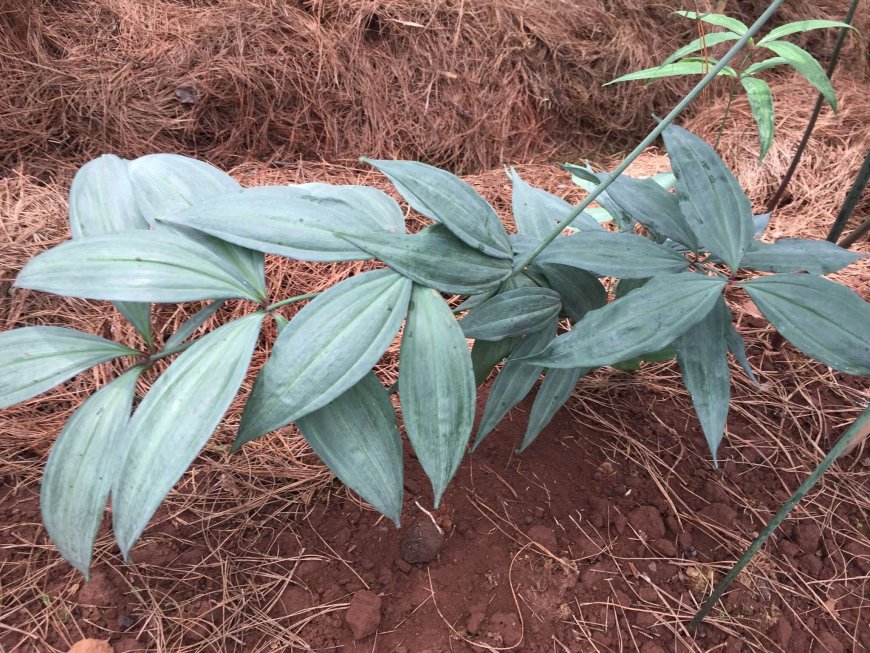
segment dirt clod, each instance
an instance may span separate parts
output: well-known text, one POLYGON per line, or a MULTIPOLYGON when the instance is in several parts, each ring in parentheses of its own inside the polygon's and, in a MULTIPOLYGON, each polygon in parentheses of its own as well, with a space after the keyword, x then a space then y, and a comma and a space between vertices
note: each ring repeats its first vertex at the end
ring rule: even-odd
POLYGON ((70 648, 68 653, 116 653, 107 640, 89 639, 85 639, 79 641, 70 648))
POLYGON ((467 632, 472 635, 476 635, 480 630, 480 628, 485 618, 485 612, 478 610, 473 610, 470 614, 466 626, 467 632))
POLYGON ((83 584, 77 596, 78 602, 83 605, 90 606, 110 606, 114 598, 115 592, 114 588, 108 577, 104 574, 100 572, 94 572, 89 581, 83 584))
POLYGON ((405 533, 401 543, 401 551, 403 559, 409 564, 422 564, 430 562, 438 556, 444 541, 443 535, 431 521, 418 521, 411 525, 405 533))
POLYGON ((375 633, 381 621, 381 611, 382 599, 376 594, 367 590, 360 590, 353 595, 346 616, 346 620, 353 634, 355 640, 363 639, 375 633))
POLYGON ((643 533, 648 540, 656 540, 664 537, 666 532, 665 526, 660 513, 656 507, 648 505, 639 507, 635 509, 629 514, 628 519, 629 524, 637 531, 643 533))
POLYGON ((555 533, 552 528, 542 525, 535 525, 528 530, 527 535, 530 540, 542 546, 550 552, 556 555, 558 546, 555 533))

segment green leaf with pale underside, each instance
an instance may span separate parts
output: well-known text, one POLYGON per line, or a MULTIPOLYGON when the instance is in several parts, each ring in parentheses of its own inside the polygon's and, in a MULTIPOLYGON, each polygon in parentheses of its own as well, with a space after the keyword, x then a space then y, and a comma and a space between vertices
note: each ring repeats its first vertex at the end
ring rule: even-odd
POLYGON ((540 330, 559 315, 561 308, 561 300, 559 294, 551 289, 534 286, 515 288, 498 294, 470 311, 458 324, 467 338, 487 340, 497 340, 522 335, 540 330))

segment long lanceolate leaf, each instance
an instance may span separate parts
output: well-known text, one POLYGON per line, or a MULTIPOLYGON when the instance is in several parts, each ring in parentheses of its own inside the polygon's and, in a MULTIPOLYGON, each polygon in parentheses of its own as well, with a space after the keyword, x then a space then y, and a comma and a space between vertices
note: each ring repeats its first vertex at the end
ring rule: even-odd
POLYGON ((774 107, 772 94, 769 85, 763 80, 745 75, 740 81, 747 93, 752 113, 758 125, 760 145, 759 161, 764 159, 772 143, 774 132, 774 107))
MULTIPOLYGON (((681 61, 674 63, 669 63, 629 73, 604 84, 606 86, 610 84, 635 80, 652 79, 656 79, 674 76, 679 76, 695 74, 700 75, 706 75, 712 67, 712 64, 706 61, 681 61)), ((736 73, 731 67, 727 67, 718 74, 723 76, 736 77, 736 73)), ((740 37, 734 36, 735 39, 740 37)))
POLYGON ((367 272, 338 283, 306 305, 281 331, 270 357, 257 378, 243 414, 239 433, 233 446, 234 450, 253 439, 297 420, 329 403, 359 381, 375 364, 395 337, 405 316, 413 282, 390 270, 376 270, 367 272))
POLYGON ((439 505, 443 493, 460 464, 473 426, 476 394, 472 363, 466 340, 449 307, 442 297, 433 290, 415 285, 402 341, 398 382, 405 428, 418 459, 432 482, 435 507, 439 505))
POLYGON ((528 362, 554 368, 595 367, 611 364, 662 349, 707 315, 720 295, 726 283, 724 279, 686 272, 653 278, 645 284, 643 291, 631 292, 603 307, 589 313, 573 327, 572 331, 557 338, 543 351, 528 362))
POLYGON ((137 367, 127 372, 94 394, 75 411, 57 438, 47 461, 41 486, 40 501, 43 520, 49 535, 63 557, 88 578, 94 542, 105 511, 108 497, 120 461, 119 452, 122 448, 123 435, 129 419, 136 382, 143 367, 137 367))
POLYGON ((793 43, 786 41, 773 40, 765 42, 762 46, 774 52, 780 57, 784 59, 821 93, 836 113, 837 107, 836 95, 831 83, 824 70, 815 58, 809 53, 793 43))
POLYGON ((573 320, 580 320, 587 312, 599 308, 607 303, 607 291, 599 279, 593 274, 575 267, 551 263, 536 263, 531 268, 543 274, 548 285, 560 295, 564 313, 573 320))
POLYGON ((534 401, 523 440, 519 448, 520 452, 524 451, 537 437, 552 419, 555 414, 565 403, 571 395, 579 378, 588 372, 588 368, 549 369, 539 388, 534 401))
POLYGON ((737 19, 722 14, 714 13, 699 13, 692 11, 681 11, 673 12, 676 14, 690 19, 703 21, 707 23, 725 28, 741 36, 745 34, 749 28, 742 22, 737 19))
POLYGON ((462 241, 488 255, 498 258, 511 258, 511 249, 505 229, 492 207, 468 184, 454 175, 429 165, 413 161, 368 160, 364 158, 360 160, 375 167, 388 177, 412 208, 427 217, 443 224, 462 241))
POLYGON ((15 281, 17 286, 73 297, 140 302, 176 302, 230 298, 246 298, 259 302, 260 292, 240 276, 234 266, 200 244, 167 232, 128 231, 119 233, 92 237, 67 242, 35 257, 22 270, 15 281))
POLYGON ((480 294, 495 288, 511 274, 511 262, 506 259, 496 259, 468 246, 452 234, 442 225, 433 225, 416 234, 373 233, 361 235, 343 235, 346 241, 382 261, 398 272, 420 284, 450 294, 480 294))
POLYGON ((327 405, 298 420, 297 426, 313 450, 338 478, 399 527, 403 495, 402 440, 396 425, 396 417, 388 392, 374 374, 370 372, 327 405))
POLYGON ((676 61, 681 58, 693 53, 706 50, 706 49, 725 42, 737 40, 739 35, 732 32, 712 32, 692 41, 686 45, 680 48, 667 58, 662 65, 666 65, 676 61))
POLYGON ((740 260, 752 241, 754 228, 750 203, 734 176, 714 151, 706 142, 682 128, 670 125, 663 133, 665 143, 677 181, 676 188, 681 208, 698 239, 706 248, 733 269, 737 269, 740 260))
MULTIPOLYGON (((573 206, 568 202, 541 189, 534 187, 523 181, 515 170, 510 169, 510 177, 513 183, 512 192, 512 210, 518 233, 538 239, 545 238, 561 220, 573 211, 573 206)), ((587 213, 583 213, 572 223, 574 228, 581 230, 602 230, 601 226, 597 220, 587 213)))
POLYGON ((717 466, 717 449, 723 437, 730 399, 730 372, 727 360, 726 331, 731 322, 730 313, 720 297, 708 314, 674 341, 681 372, 685 384, 691 395, 694 407, 699 419, 713 459, 714 467, 717 466))
POLYGON ((340 233, 363 234, 381 231, 399 233, 404 232, 404 219, 401 209, 393 199, 378 190, 359 186, 316 185, 250 188, 235 194, 216 197, 195 204, 166 218, 168 223, 195 228, 218 238, 258 251, 280 255, 300 260, 321 262, 366 259, 368 254, 339 237, 340 233))
POLYGON ((476 340, 473 345, 471 352, 471 357, 476 386, 482 384, 489 376, 495 367, 509 356, 519 338, 506 338, 498 341, 476 340))
POLYGON ((806 20, 788 23, 775 28, 758 41, 757 45, 763 45, 773 40, 780 39, 791 34, 800 33, 817 29, 832 28, 838 28, 854 29, 850 24, 839 21, 827 20, 806 20))
POLYGON ((37 326, 10 330, 0 333, 0 410, 40 394, 85 370, 98 364, 122 356, 139 354, 135 350, 90 334, 59 327, 37 326))
POLYGON ((497 425, 508 412, 527 396, 543 370, 543 366, 525 360, 541 351, 554 337, 556 330, 555 321, 540 331, 527 335, 517 344, 493 383, 479 425, 473 448, 477 447, 497 425))
POLYGON ((535 286, 515 288, 496 295, 471 311, 458 323, 467 338, 490 340, 500 340, 504 338, 518 336, 537 331, 541 329, 558 317, 561 307, 561 301, 558 293, 550 289, 535 286))
POLYGON ((851 374, 870 375, 870 305, 849 288, 823 278, 806 274, 784 274, 756 278, 740 284, 747 292, 763 314, 782 335, 804 353, 837 370, 851 374))
POLYGON ((740 267, 763 271, 786 273, 805 271, 814 274, 828 274, 839 270, 862 258, 867 255, 849 251, 830 242, 822 240, 788 239, 780 239, 773 243, 754 241, 741 260, 740 267))
POLYGON ((222 307, 224 301, 215 301, 198 311, 184 322, 181 327, 166 340, 164 347, 164 351, 168 351, 180 346, 183 342, 193 335, 214 313, 222 307))
POLYGON ((165 496, 187 469, 218 425, 238 390, 244 377, 256 344, 264 314, 255 313, 226 324, 205 336, 178 357, 156 381, 135 412, 123 437, 124 455, 112 489, 113 525, 116 539, 125 559, 165 496))

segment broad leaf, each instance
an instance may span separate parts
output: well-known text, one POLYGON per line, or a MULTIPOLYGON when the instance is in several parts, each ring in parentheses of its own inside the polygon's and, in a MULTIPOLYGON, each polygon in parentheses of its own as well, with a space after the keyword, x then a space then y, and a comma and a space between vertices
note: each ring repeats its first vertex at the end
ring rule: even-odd
POLYGON ((475 340, 471 352, 471 356, 475 380, 475 384, 479 385, 486 381, 493 369, 510 355, 518 339, 512 338, 507 338, 500 340, 493 341, 481 340, 475 340))
POLYGON ((93 335, 65 328, 41 326, 13 329, 0 333, 0 410, 40 394, 93 366, 123 356, 140 354, 135 350, 93 335))
POLYGON ((731 322, 730 314, 720 297, 708 314, 674 341, 681 373, 685 384, 690 393, 713 459, 714 467, 717 467, 717 451, 724 434, 730 399, 730 372, 727 360, 726 331, 731 322))
POLYGON ((811 84, 818 90, 836 112, 837 108, 837 103, 835 91, 823 68, 813 56, 795 44, 787 41, 767 41, 762 46, 772 51, 785 60, 811 84))
POLYGON ((725 334, 726 344, 729 350, 732 354, 747 376, 756 386, 760 385, 752 369, 746 354, 746 347, 745 342, 734 326, 729 312, 728 323, 725 334))
POLYGON ((179 302, 211 299, 242 298, 260 301, 260 293, 242 278, 234 267, 210 250, 190 240, 168 232, 128 231, 66 242, 39 255, 26 264, 16 279, 15 286, 68 296, 95 299, 154 302, 179 302))
POLYGON ((501 288, 499 285, 490 290, 470 296, 451 310, 455 315, 471 309, 479 305, 496 294, 501 288))
POLYGON ((631 293, 589 313, 573 327, 572 331, 555 339, 547 348, 528 362, 554 368, 585 367, 597 367, 625 360, 662 349, 702 319, 711 309, 725 286, 725 279, 687 272, 653 278, 644 285, 643 290, 631 293))
POLYGON ((839 270, 862 258, 867 255, 849 251, 825 240, 793 239, 780 239, 771 244, 755 240, 741 260, 740 267, 763 271, 786 273, 805 271, 814 274, 828 274, 839 270))
POLYGON ((474 450, 480 444, 510 410, 526 397, 541 374, 543 366, 524 360, 542 351, 556 334, 556 325, 555 321, 539 332, 527 335, 517 343, 492 385, 473 446, 474 450))
MULTIPOLYGON (((772 213, 767 213, 753 216, 754 234, 753 233, 754 238, 760 238, 768 227, 772 213)), ((753 243, 749 245, 751 250, 753 243)))
POLYGON ((806 20, 788 23, 775 28, 758 41, 756 45, 763 45, 773 40, 778 39, 792 34, 805 32, 817 29, 832 28, 837 28, 856 29, 849 24, 839 21, 827 20, 806 20))
POLYGON ((774 107, 772 94, 769 85, 764 81, 758 78, 745 76, 740 81, 747 93, 752 113, 758 125, 760 146, 759 161, 764 159, 772 143, 774 134, 774 107))
POLYGON ((659 245, 642 236, 630 233, 583 232, 567 237, 557 238, 535 259, 536 263, 553 263, 566 265, 590 271, 603 276, 613 276, 621 278, 640 278, 680 272, 686 269, 689 264, 687 259, 670 249, 659 245))
MULTIPOLYGON (((603 85, 606 86, 611 84, 635 80, 656 79, 674 76, 691 75, 706 75, 715 65, 706 61, 682 61, 674 63, 668 63, 658 66, 644 69, 623 75, 603 85)), ((719 74, 723 76, 736 77, 736 73, 733 68, 726 66, 719 74)))
POLYGON ((258 376, 244 411, 234 450, 253 439, 290 423, 328 404, 358 382, 376 363, 389 346, 399 329, 405 316, 411 292, 412 282, 390 270, 376 270, 363 273, 336 284, 307 304, 279 334, 269 359, 258 376))
POLYGON ((400 208, 393 199, 378 190, 359 186, 333 186, 317 184, 313 185, 274 187, 255 187, 227 196, 214 197, 196 204, 167 218, 167 222, 194 228, 221 239, 255 250, 300 260, 321 262, 366 259, 371 256, 339 237, 338 233, 355 234, 382 232, 403 233, 404 219, 400 208))
POLYGON ((740 36, 744 35, 748 31, 748 27, 742 22, 734 18, 722 14, 714 13, 699 13, 692 11, 676 11, 675 14, 694 20, 698 20, 727 29, 740 36))
POLYGON ((493 258, 467 246, 442 225, 433 225, 414 235, 383 233, 371 233, 363 235, 343 235, 346 241, 382 261, 401 274, 420 284, 450 294, 476 294, 483 293, 495 287, 511 274, 511 260, 493 258))
POLYGON ((432 483, 435 508, 439 505, 443 493, 456 472, 464 454, 473 425, 476 405, 476 390, 471 358, 465 338, 448 305, 438 293, 431 289, 415 285, 412 295, 401 346, 398 384, 405 429, 419 461, 432 483))
POLYGON ((700 38, 694 40, 679 49, 667 58, 662 65, 670 64, 687 55, 697 52, 702 51, 724 42, 738 40, 740 35, 731 32, 716 32, 707 34, 700 38))
POLYGON ((752 64, 745 69, 742 76, 743 77, 753 76, 760 72, 783 65, 787 65, 789 62, 785 59, 781 57, 772 57, 766 60, 752 64))
POLYGON ((561 302, 559 294, 552 290, 535 286, 518 288, 499 293, 471 311, 459 323, 465 337, 484 340, 499 340, 538 331, 558 317, 561 309, 561 302))
MULTIPOLYGON (((601 183, 609 177, 608 173, 595 173, 588 165, 585 167, 567 163, 562 165, 563 169, 571 173, 573 182, 589 193, 593 192, 601 183)), ((596 197, 596 201, 606 213, 610 215, 617 226, 622 231, 626 231, 631 229, 633 225, 633 220, 610 196, 607 189, 596 197)))
POLYGON ((388 392, 373 373, 367 373, 356 383, 323 407, 298 420, 297 426, 313 450, 338 478, 375 508, 399 526, 403 495, 403 475, 401 438, 396 423, 396 416, 388 392))
POLYGON ((113 304, 120 313, 130 322, 146 343, 150 346, 154 346, 153 336, 151 330, 151 307, 150 303, 144 302, 113 302, 113 304))
MULTIPOLYGON (((528 184, 511 167, 510 176, 513 183, 512 194, 512 207, 518 233, 542 240, 576 208, 563 199, 528 184)), ((577 230, 602 230, 601 226, 595 218, 584 212, 579 215, 570 225, 577 230)))
POLYGON ((552 369, 547 371, 535 397, 524 437, 518 451, 522 452, 532 443, 552 419, 555 414, 566 402, 573 392, 579 378, 588 372, 588 368, 567 368, 565 369, 552 369))
POLYGON ((165 341, 164 350, 170 350, 179 346, 189 338, 218 310, 223 306, 224 302, 220 300, 211 303, 197 312, 186 320, 176 332, 165 341))
POLYGON ((214 431, 236 394, 243 380, 256 344, 264 314, 255 313, 226 324, 205 336, 177 358, 157 380, 136 410, 123 437, 125 452, 112 489, 112 511, 114 534, 125 559, 129 559, 129 552, 166 495, 188 468, 214 431))
POLYGON ((593 274, 575 267, 551 263, 536 263, 532 268, 542 273, 551 288, 557 292, 561 298, 563 311, 573 320, 580 320, 587 312, 599 308, 607 303, 607 291, 599 279, 593 274))
POLYGON ((43 521, 50 537, 63 557, 88 579, 95 538, 105 513, 108 497, 120 462, 118 454, 129 419, 137 380, 143 368, 137 367, 127 372, 94 394, 75 411, 66 424, 52 447, 43 476, 40 493, 40 502, 43 521))
POLYGON ((700 242, 733 270, 737 267, 742 257, 752 240, 754 229, 751 206, 749 201, 731 172, 707 143, 685 129, 672 125, 662 133, 677 181, 676 189, 682 211, 700 242))
POLYGON ((850 289, 821 277, 804 274, 785 274, 761 277, 740 283, 764 315, 781 334, 804 353, 839 371, 859 375, 870 375, 870 305, 850 289))
POLYGON ((469 185, 461 179, 444 170, 415 161, 373 160, 362 158, 363 162, 370 164, 386 175, 412 208, 426 217, 443 224, 462 241, 485 254, 498 258, 511 258, 511 250, 504 227, 492 207, 469 185))

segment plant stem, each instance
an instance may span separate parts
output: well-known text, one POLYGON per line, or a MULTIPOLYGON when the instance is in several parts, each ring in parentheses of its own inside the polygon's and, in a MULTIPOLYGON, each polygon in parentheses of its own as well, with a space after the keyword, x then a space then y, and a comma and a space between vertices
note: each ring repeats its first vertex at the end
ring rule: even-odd
MULTIPOLYGON (((786 173, 774 194, 767 204, 765 212, 769 213, 775 210, 782 198, 788 185, 798 166, 808 143, 825 101, 824 95, 819 94, 813 111, 798 147, 786 173)), ((838 62, 841 49, 850 28, 842 27, 834 47, 826 72, 827 78, 831 78, 838 62)), ((850 7, 843 22, 851 26, 858 4, 858 0, 852 0, 850 7)))
MULTIPOLYGON (((865 189, 870 181, 870 149, 867 154, 861 167, 828 234, 827 240, 834 243, 839 239, 848 221, 855 209, 865 189)), ((861 236, 862 229, 867 230, 864 224, 840 243, 841 247, 847 248, 861 236)))
POLYGON ((809 491, 831 465, 848 447, 852 440, 859 436, 870 424, 870 404, 837 442, 812 473, 801 485, 752 543, 740 559, 725 576, 712 594, 694 616, 688 627, 690 632, 693 632, 734 580, 780 524, 797 504, 809 491))
POLYGON ((722 58, 655 128, 649 134, 605 180, 594 189, 582 202, 533 249, 523 257, 515 266, 512 274, 515 275, 521 271, 551 243, 569 225, 648 147, 659 137, 664 130, 695 98, 740 51, 776 11, 785 0, 773 0, 766 10, 741 38, 736 42, 722 58))
POLYGON ((264 311, 271 312, 285 305, 292 303, 309 299, 318 296, 322 292, 314 292, 292 297, 282 300, 265 307, 264 311))
POLYGON ((721 138, 730 113, 731 106, 736 93, 737 87, 736 89, 737 80, 733 80, 731 85, 724 113, 718 129, 713 148, 718 149, 721 138))
POLYGON ((183 352, 199 340, 198 337, 197 339, 189 341, 176 347, 156 353, 148 357, 146 362, 149 364, 170 356, 183 352))
POLYGON ((868 218, 848 236, 839 243, 839 246, 847 249, 856 242, 861 237, 869 232, 870 232, 870 218, 868 218))

